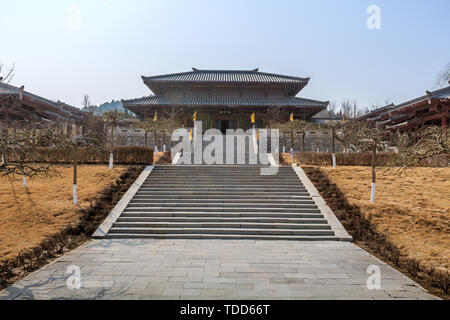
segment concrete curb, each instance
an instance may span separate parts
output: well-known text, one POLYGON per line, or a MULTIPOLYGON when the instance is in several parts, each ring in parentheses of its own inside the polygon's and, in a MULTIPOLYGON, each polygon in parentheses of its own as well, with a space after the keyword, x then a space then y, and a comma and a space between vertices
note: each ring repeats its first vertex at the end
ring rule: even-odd
POLYGON ((128 190, 106 218, 103 222, 94 233, 92 237, 97 239, 101 239, 105 238, 110 229, 120 216, 134 196, 140 188, 152 171, 154 167, 153 165, 151 166, 147 166, 128 190))
POLYGON ((293 165, 293 169, 320 210, 324 217, 326 219, 340 241, 353 241, 352 236, 348 234, 348 233, 334 214, 330 207, 326 203, 325 201, 301 168, 293 165))

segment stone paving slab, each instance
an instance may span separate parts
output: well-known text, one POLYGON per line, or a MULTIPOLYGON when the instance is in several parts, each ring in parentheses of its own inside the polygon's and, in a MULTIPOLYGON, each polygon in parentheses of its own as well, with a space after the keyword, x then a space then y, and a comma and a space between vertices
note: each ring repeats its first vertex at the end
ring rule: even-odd
POLYGON ((407 277, 350 242, 326 241, 312 242, 241 240, 180 240, 136 239, 114 240, 104 239, 91 241, 28 276, 0 293, 0 299, 187 299, 209 299, 228 300, 253 299, 437 299, 407 277), (381 287, 377 290, 369 290, 366 285, 368 277, 367 268, 372 265, 379 266, 381 273, 381 287), (74 266, 80 267, 80 289, 68 289, 67 283, 74 279, 74 273, 67 273, 74 266))

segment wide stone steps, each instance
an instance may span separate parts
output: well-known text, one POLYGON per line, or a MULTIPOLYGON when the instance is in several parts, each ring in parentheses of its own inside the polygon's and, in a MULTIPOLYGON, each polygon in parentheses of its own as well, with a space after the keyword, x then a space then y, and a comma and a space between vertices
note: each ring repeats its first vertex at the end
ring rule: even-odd
POLYGON ((258 239, 273 240, 277 239, 290 240, 337 240, 334 232, 310 195, 293 170, 288 167, 280 167, 278 173, 272 176, 261 176, 261 167, 255 166, 156 166, 107 233, 107 238, 157 238, 180 239, 258 239))

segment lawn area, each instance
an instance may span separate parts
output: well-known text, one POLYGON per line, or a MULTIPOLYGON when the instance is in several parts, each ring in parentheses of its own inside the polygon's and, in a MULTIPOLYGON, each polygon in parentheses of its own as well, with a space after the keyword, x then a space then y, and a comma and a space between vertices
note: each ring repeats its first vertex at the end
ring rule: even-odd
POLYGON ((450 168, 415 168, 400 175, 396 173, 385 173, 379 172, 377 177, 376 204, 370 204, 371 167, 351 167, 339 167, 335 169, 328 167, 320 167, 328 176, 331 182, 336 184, 345 194, 351 204, 358 205, 363 213, 371 216, 372 221, 376 223, 379 230, 386 234, 390 240, 409 256, 420 260, 427 265, 431 264, 445 270, 450 271, 450 168))
POLYGON ((78 167, 78 194, 79 206, 74 205, 72 201, 72 167, 57 166, 61 176, 50 178, 51 179, 41 178, 28 179, 28 188, 24 188, 21 177, 15 181, 5 178, 0 178, 0 260, 12 258, 22 250, 35 247, 48 236, 56 233, 65 226, 78 221, 77 210, 89 206, 89 201, 95 198, 98 193, 118 178, 126 171, 126 167, 119 166, 110 171, 108 166, 82 165, 78 167))

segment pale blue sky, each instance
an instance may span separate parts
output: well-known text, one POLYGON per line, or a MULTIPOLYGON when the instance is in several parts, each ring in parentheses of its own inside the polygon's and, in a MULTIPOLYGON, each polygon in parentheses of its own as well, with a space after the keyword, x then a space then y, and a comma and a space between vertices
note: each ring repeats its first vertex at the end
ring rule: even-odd
POLYGON ((310 84, 298 96, 321 100, 340 101, 344 98, 357 99, 360 105, 382 104, 386 98, 398 102, 424 94, 425 90, 433 88, 436 75, 450 60, 450 0, 415 1, 409 0, 317 0, 313 1, 287 0, 268 1, 258 0, 178 0, 145 1, 141 0, 115 1, 111 0, 79 1, 53 0, 18 0, 12 1, 0 0, 0 60, 5 64, 15 64, 16 74, 12 84, 25 86, 27 90, 52 99, 60 99, 80 108, 83 94, 88 93, 95 104, 113 99, 132 98, 150 94, 139 76, 190 71, 192 66, 201 69, 251 69, 259 67, 261 71, 311 78, 310 84), (381 30, 370 30, 365 26, 368 15, 365 11, 369 5, 378 5, 381 10, 381 30), (68 27, 69 14, 68 8, 73 5, 80 9, 80 29, 68 27))

